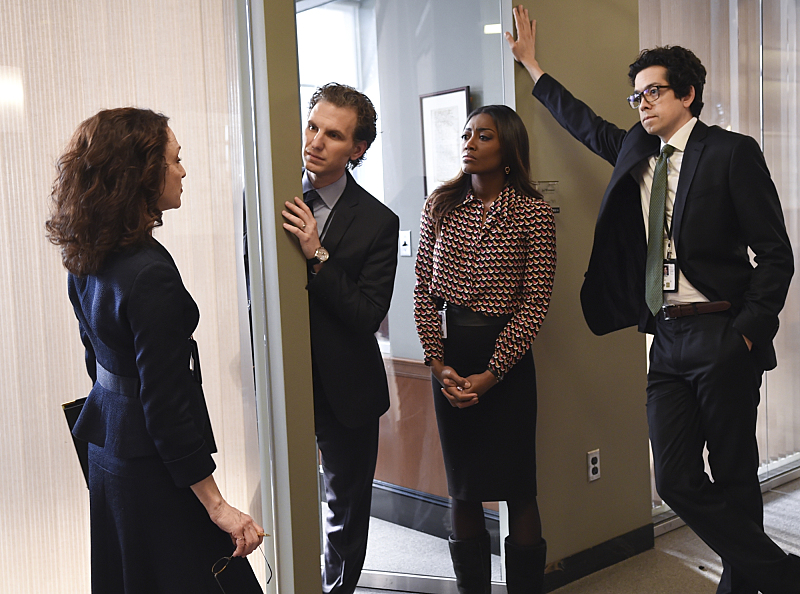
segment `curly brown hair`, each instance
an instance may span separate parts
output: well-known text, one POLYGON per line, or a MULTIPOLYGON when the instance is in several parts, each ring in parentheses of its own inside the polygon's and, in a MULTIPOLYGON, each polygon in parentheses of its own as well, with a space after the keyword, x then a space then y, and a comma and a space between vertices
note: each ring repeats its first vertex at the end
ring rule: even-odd
POLYGON ((45 222, 48 240, 61 247, 62 261, 66 269, 78 277, 98 273, 108 254, 123 247, 139 244, 152 236, 153 229, 162 224, 162 213, 157 204, 161 194, 165 177, 165 151, 168 140, 168 117, 149 110, 128 107, 101 111, 81 123, 57 163, 58 174, 51 191, 51 218, 45 222))
MULTIPOLYGON (((332 82, 319 87, 312 96, 309 102, 309 113, 319 101, 326 101, 339 108, 350 108, 354 110, 357 116, 356 126, 353 135, 356 143, 364 141, 369 149, 377 134, 376 128, 377 116, 373 103, 367 96, 350 86, 332 82)), ((366 150, 358 159, 348 161, 348 166, 351 171, 365 160, 366 150)))

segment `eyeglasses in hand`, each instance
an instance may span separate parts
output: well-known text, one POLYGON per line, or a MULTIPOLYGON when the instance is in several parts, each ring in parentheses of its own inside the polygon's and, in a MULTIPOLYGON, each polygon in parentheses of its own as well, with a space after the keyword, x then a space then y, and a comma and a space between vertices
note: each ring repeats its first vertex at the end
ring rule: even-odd
MULTIPOLYGON (((212 568, 212 572, 217 583, 223 593, 223 594, 227 594, 220 581, 218 576, 227 568, 233 557, 222 557, 213 564, 212 568)), ((269 571, 269 575, 266 583, 269 584, 273 576, 273 572, 268 560, 265 555, 261 546, 257 547, 261 553, 267 565, 269 571)))

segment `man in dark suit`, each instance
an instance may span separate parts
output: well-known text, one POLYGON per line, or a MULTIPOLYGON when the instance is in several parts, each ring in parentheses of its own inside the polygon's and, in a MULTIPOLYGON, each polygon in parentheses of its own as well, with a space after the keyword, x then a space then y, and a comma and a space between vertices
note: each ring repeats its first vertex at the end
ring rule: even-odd
POLYGON ((347 170, 358 166, 376 135, 376 113, 369 98, 350 87, 331 83, 318 89, 312 97, 305 134, 303 187, 304 198, 285 203, 284 227, 298 238, 300 247, 307 260, 316 437, 321 456, 328 509, 325 524, 323 592, 338 594, 351 594, 355 590, 365 558, 370 514, 372 481, 377 459, 379 417, 390 407, 387 380, 375 334, 389 309, 396 271, 399 224, 398 216, 358 185, 347 170))
POLYGON ((533 77, 535 95, 571 135, 615 166, 598 213, 592 254, 580 297, 589 328, 598 335, 631 326, 654 335, 647 386, 647 413, 654 458, 656 485, 661 496, 700 537, 723 558, 723 572, 717 593, 800 594, 800 558, 783 552, 763 531, 763 506, 757 473, 759 457, 754 433, 762 372, 777 366, 772 342, 793 272, 793 257, 777 193, 758 144, 751 138, 699 122, 706 70, 692 52, 678 46, 644 50, 630 67, 629 76, 635 92, 627 99, 637 109, 641 120, 627 132, 602 119, 541 69, 535 57, 535 25, 521 6, 514 11, 519 39, 506 34, 513 53, 533 77), (703 446, 708 447, 712 481, 704 471, 703 446), (748 257, 748 248, 754 253, 754 265, 748 257))

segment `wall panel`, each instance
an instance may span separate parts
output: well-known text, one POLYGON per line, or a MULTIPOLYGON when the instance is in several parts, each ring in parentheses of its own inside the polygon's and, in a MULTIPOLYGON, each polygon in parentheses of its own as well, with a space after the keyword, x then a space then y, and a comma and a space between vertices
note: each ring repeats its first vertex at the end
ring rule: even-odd
POLYGON ((0 192, 0 270, 7 281, 0 290, 0 401, 0 449, 3 453, 0 505, 3 538, 0 547, 0 591, 7 593, 49 592, 73 593, 89 591, 89 539, 88 496, 59 405, 85 395, 90 388, 75 319, 66 295, 66 276, 57 251, 44 237, 49 191, 55 172, 54 163, 76 126, 99 109, 129 105, 148 107, 170 116, 187 172, 181 210, 168 212, 155 235, 173 254, 187 287, 198 303, 202 319, 195 335, 200 345, 206 395, 219 447, 217 481, 230 502, 257 514, 258 464, 253 417, 244 413, 251 396, 243 395, 239 327, 241 301, 236 288, 238 242, 234 233, 235 200, 242 201, 237 165, 231 161, 236 101, 229 101, 231 55, 235 50, 232 3, 221 0, 130 0, 32 1, 5 0, 0 15, 0 192))

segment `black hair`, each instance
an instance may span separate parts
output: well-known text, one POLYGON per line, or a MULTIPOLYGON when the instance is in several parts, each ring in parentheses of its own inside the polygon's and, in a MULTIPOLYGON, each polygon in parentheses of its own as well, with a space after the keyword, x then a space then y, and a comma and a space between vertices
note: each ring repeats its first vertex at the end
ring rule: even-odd
POLYGON ((706 77, 706 69, 694 53, 688 49, 678 46, 664 46, 643 50, 629 68, 629 78, 632 85, 634 85, 636 76, 643 70, 652 66, 663 66, 667 71, 667 81, 678 99, 683 98, 690 94, 690 89, 694 87, 695 97, 690 107, 691 114, 696 117, 700 115, 703 105, 702 95, 706 77))
MULTIPOLYGON (((514 188, 517 194, 539 198, 543 195, 536 189, 531 181, 529 141, 527 130, 520 116, 512 109, 504 105, 487 105, 474 110, 467 116, 467 123, 475 116, 484 113, 488 114, 495 123, 503 155, 502 165, 507 168, 506 184, 514 188)), ((456 177, 443 184, 433 191, 426 202, 426 209, 435 222, 437 234, 441 229, 442 219, 462 203, 471 187, 471 176, 461 170, 456 177)))

